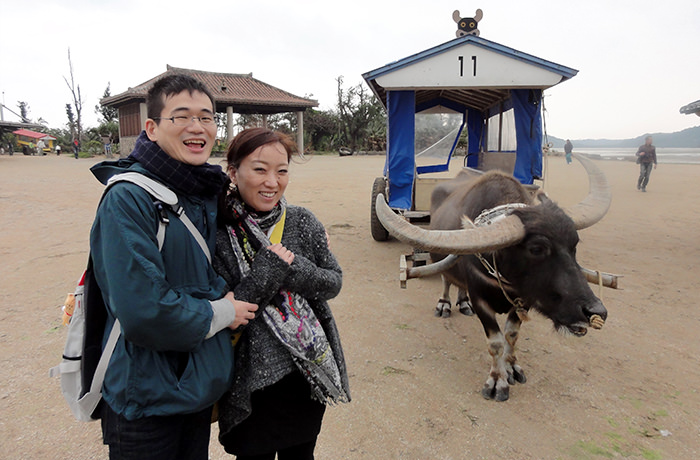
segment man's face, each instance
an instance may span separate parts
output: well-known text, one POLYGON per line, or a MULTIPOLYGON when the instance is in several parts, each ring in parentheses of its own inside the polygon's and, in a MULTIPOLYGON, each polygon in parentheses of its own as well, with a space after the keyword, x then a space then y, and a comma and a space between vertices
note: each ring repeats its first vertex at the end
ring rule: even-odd
POLYGON ((650 138, 647 138, 646 141, 646 145, 650 145, 652 144, 652 140, 654 139, 650 138))
POLYGON ((149 118, 146 122, 146 132, 150 140, 156 142, 163 151, 176 160, 186 164, 195 165, 202 165, 208 161, 214 144, 217 128, 215 122, 205 126, 197 120, 192 121, 190 117, 214 117, 212 102, 206 94, 196 91, 191 94, 187 91, 182 92, 165 98, 164 105, 160 117, 168 117, 182 116, 190 118, 190 122, 185 126, 175 125, 171 120, 161 119, 159 123, 149 118))

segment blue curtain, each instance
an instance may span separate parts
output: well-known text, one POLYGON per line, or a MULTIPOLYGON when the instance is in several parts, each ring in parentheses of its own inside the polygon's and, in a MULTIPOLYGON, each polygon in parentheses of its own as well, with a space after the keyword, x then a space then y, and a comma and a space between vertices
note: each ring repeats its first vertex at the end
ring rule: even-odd
POLYGON ((478 154, 481 149, 484 124, 484 115, 477 110, 469 109, 467 114, 468 144, 467 154, 468 154, 466 167, 477 168, 478 166, 478 154))
POLYGON ((524 184, 532 184, 535 178, 542 178, 542 126, 541 107, 542 89, 512 89, 511 94, 511 100, 513 105, 516 131, 516 159, 513 176, 524 184))
POLYGON ((400 209, 411 209, 414 176, 415 172, 415 91, 387 91, 388 124, 387 143, 387 155, 385 167, 385 174, 388 178, 389 184, 389 207, 400 209))

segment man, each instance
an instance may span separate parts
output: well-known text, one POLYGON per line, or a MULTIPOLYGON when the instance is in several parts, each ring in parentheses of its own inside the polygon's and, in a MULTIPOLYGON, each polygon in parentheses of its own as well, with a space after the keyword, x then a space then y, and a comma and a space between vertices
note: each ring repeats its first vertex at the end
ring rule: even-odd
POLYGON ((652 165, 652 163, 655 170, 657 166, 656 148, 652 144, 652 136, 647 136, 645 139, 645 144, 641 145, 636 153, 638 165, 640 163, 640 174, 637 183, 637 190, 641 190, 642 192, 646 192, 646 187, 649 181, 652 165))
POLYGON ((569 139, 567 139, 567 140, 564 147, 566 160, 567 164, 571 164, 572 160, 572 155, 573 145, 569 139))
MULTIPOLYGON (((102 427, 104 443, 109 445, 110 459, 207 459, 212 406, 232 384, 233 358, 230 331, 254 318, 257 305, 234 300, 233 292, 226 292, 225 282, 213 270, 202 249, 175 213, 158 208, 151 195, 139 186, 128 182, 118 182, 109 189, 99 206, 89 239, 95 275, 109 312, 107 331, 117 317, 123 329, 109 365, 103 387, 102 427), (156 234, 163 211, 169 220, 162 249, 158 248, 156 234)), ((91 169, 103 184, 115 174, 127 171, 141 173, 166 185, 177 194, 178 201, 213 253, 216 234, 216 198, 226 178, 220 167, 208 164, 216 133, 214 99, 202 83, 186 75, 170 75, 156 82, 148 93, 146 130, 141 133, 130 156, 122 160, 102 162, 91 169)))

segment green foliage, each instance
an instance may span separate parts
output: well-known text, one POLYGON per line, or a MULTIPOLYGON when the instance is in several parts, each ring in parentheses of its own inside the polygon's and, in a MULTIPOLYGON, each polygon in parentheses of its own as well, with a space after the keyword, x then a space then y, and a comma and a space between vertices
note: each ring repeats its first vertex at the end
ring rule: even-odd
POLYGON ((70 132, 71 137, 74 138, 77 130, 77 125, 75 120, 75 116, 73 112, 73 109, 71 104, 66 104, 66 112, 68 120, 67 126, 70 132))
POLYGON ((327 151, 336 150, 343 145, 339 143, 340 121, 337 115, 331 111, 321 111, 310 109, 304 113, 304 137, 309 149, 316 151, 327 151))
MULTIPOLYGON (((104 146, 102 142, 95 140, 88 140, 87 142, 83 142, 82 147, 87 153, 90 157, 102 154, 104 150, 104 146)), ((80 157, 80 153, 84 153, 80 151, 79 155, 80 157)))
POLYGON ((105 137, 111 138, 113 144, 119 144, 119 125, 117 121, 112 121, 108 122, 104 121, 94 128, 88 128, 85 132, 86 139, 100 141, 102 144, 102 138, 105 137))
POLYGON ((17 103, 17 107, 19 108, 21 117, 23 122, 27 123, 31 120, 28 118, 29 106, 27 102, 22 101, 18 101, 17 103))
MULTIPOLYGON (((99 120, 101 124, 118 123, 118 109, 113 107, 105 106, 99 104, 95 106, 95 113, 103 117, 99 120)), ((106 98, 111 96, 110 89, 110 81, 108 84, 103 94, 102 98, 106 98)))
POLYGON ((386 118, 380 101, 361 84, 345 89, 343 87, 343 76, 338 76, 337 81, 337 112, 340 122, 340 140, 353 151, 365 148, 370 150, 379 149, 385 149, 386 125, 386 118))

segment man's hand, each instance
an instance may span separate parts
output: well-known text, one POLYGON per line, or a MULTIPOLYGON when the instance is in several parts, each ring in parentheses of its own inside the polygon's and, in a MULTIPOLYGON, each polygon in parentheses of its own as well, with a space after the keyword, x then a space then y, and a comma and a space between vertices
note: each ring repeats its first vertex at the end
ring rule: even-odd
POLYGON ((255 312, 259 309, 258 305, 247 302, 235 300, 233 292, 229 292, 223 297, 232 302, 235 308, 236 314, 233 324, 232 322, 228 327, 233 330, 237 329, 240 325, 247 325, 249 321, 255 318, 255 312))

